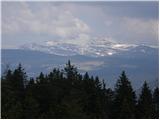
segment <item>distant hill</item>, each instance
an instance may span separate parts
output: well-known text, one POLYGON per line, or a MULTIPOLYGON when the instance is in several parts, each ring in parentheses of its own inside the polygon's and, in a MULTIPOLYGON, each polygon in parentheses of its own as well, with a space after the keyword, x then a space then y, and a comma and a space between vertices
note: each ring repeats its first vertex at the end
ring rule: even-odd
POLYGON ((83 73, 87 71, 91 75, 95 76, 98 75, 101 79, 105 79, 106 82, 108 87, 112 87, 113 88, 116 81, 122 70, 125 70, 129 78, 133 85, 133 87, 138 89, 142 85, 144 80, 148 81, 150 83, 154 84, 154 80, 158 79, 158 48, 154 48, 146 46, 137 46, 127 50, 123 51, 116 54, 104 56, 95 57, 86 55, 78 55, 78 54, 70 56, 62 56, 53 54, 49 54, 45 52, 35 51, 27 49, 2 49, 2 73, 7 65, 10 65, 10 67, 15 67, 18 63, 22 63, 28 74, 28 76, 34 76, 38 74, 42 71, 42 72, 46 72, 50 71, 55 67, 62 68, 69 59, 74 64, 75 64, 80 72, 83 73))

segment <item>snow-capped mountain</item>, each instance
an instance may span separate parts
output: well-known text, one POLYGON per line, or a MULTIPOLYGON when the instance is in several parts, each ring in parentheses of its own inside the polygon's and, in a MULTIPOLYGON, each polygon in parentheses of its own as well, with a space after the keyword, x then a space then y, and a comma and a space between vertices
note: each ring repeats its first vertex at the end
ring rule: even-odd
POLYGON ((111 55, 125 51, 126 51, 133 48, 137 46, 138 45, 130 44, 124 44, 115 42, 110 40, 111 39, 105 38, 93 38, 90 43, 89 41, 85 46, 83 45, 77 44, 69 42, 62 42, 59 40, 47 41, 43 44, 38 44, 34 43, 30 44, 27 44, 20 46, 20 49, 30 50, 39 51, 47 53, 52 54, 63 56, 83 55, 98 57, 101 56, 106 56, 111 55))
MULTIPOLYGON (((47 45, 43 46, 44 45, 41 46, 36 44, 32 47, 31 45, 30 47, 35 49, 36 50, 8 49, 2 49, 2 71, 4 71, 6 66, 7 65, 11 65, 15 67, 20 63, 22 63, 26 70, 30 77, 31 76, 35 76, 42 72, 46 73, 53 69, 55 67, 60 69, 64 67, 65 63, 69 60, 71 60, 72 64, 76 65, 80 73, 88 72, 91 75, 96 76, 96 75, 100 76, 101 79, 105 79, 107 86, 114 87, 115 82, 118 78, 118 76, 122 70, 125 70, 135 88, 140 88, 140 87, 145 79, 148 82, 152 82, 158 78, 158 68, 159 70, 158 63, 158 56, 159 56, 158 52, 158 48, 154 48, 142 45, 140 45, 136 47, 124 48, 125 50, 120 49, 121 52, 113 54, 108 56, 94 57, 86 55, 78 55, 77 56, 77 52, 73 52, 68 47, 66 55, 71 55, 68 51, 70 50, 72 53, 76 54, 76 55, 68 56, 63 56, 65 55, 62 51, 63 54, 59 55, 45 53, 38 50, 43 50, 47 52, 46 50, 53 50, 51 49, 47 49, 47 45)), ((55 51, 57 46, 53 46, 54 53, 55 51)), ((48 48, 52 47, 48 44, 48 48)), ((72 45, 72 49, 74 48, 72 45)), ((111 46, 110 49, 108 48, 110 50, 111 50, 111 46)), ((107 49, 104 48, 106 51, 107 49)), ((59 49, 58 47, 57 50, 59 49)))
POLYGON ((52 46, 48 46, 47 44, 42 45, 40 44, 33 43, 31 44, 26 44, 20 47, 20 49, 31 50, 38 51, 46 53, 58 55, 63 56, 69 56, 76 55, 79 51, 78 46, 77 46, 73 44, 64 44, 66 43, 60 44, 56 44, 52 46))
POLYGON ((91 75, 95 76, 96 75, 100 76, 100 78, 105 79, 108 86, 113 87, 117 79, 115 76, 118 76, 122 70, 126 70, 132 83, 135 88, 139 88, 141 86, 140 83, 143 83, 144 79, 150 82, 156 79, 158 75, 158 47, 154 48, 153 46, 139 45, 119 43, 107 38, 93 38, 93 39, 82 44, 65 40, 57 40, 47 41, 42 44, 33 43, 24 45, 19 48, 21 49, 6 50, 2 50, 2 59, 3 63, 2 69, 7 64, 15 65, 22 62, 31 77, 37 74, 42 71, 44 73, 51 70, 54 67, 62 68, 65 65, 66 61, 71 60, 74 65, 76 65, 81 73, 87 72, 91 75))

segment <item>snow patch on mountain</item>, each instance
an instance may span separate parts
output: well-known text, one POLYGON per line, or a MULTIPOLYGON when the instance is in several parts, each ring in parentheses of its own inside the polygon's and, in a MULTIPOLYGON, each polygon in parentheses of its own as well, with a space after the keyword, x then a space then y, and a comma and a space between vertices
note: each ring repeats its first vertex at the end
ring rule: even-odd
MULTIPOLYGON (((63 56, 64 56, 83 55, 96 57, 105 56, 110 56, 116 54, 133 49, 139 45, 131 44, 118 43, 109 38, 92 38, 89 43, 85 45, 73 43, 67 41, 57 40, 53 40, 44 42, 44 44, 38 44, 34 43, 30 44, 27 44, 20 46, 20 49, 25 49, 30 50, 39 51, 47 53, 52 54, 63 56)), ((138 49, 141 49, 141 52, 145 53, 145 50, 143 50, 140 48, 138 49)))

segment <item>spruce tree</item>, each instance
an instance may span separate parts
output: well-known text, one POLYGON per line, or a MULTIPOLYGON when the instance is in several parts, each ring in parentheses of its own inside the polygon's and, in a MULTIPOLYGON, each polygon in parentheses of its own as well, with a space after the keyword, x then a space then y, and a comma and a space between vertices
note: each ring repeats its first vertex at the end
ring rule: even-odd
POLYGON ((146 81, 145 81, 143 85, 142 90, 140 96, 138 100, 137 111, 137 117, 139 118, 148 119, 152 118, 153 107, 152 94, 150 89, 146 81))
POLYGON ((5 70, 7 71, 3 74, 1 84, 1 117, 4 118, 10 118, 9 114, 9 110, 13 101, 12 100, 11 98, 13 97, 14 99, 14 95, 12 91, 13 91, 12 82, 11 80, 13 79, 12 75, 12 71, 9 69, 7 70, 5 70))
POLYGON ((111 117, 113 118, 117 118, 121 119, 124 118, 135 118, 135 110, 136 98, 135 93, 132 88, 131 84, 128 79, 125 73, 125 71, 123 71, 121 75, 116 84, 115 91, 114 99, 112 109, 112 113, 111 117))
POLYGON ((7 74, 2 78, 2 118, 23 118, 23 102, 25 95, 25 85, 27 78, 26 74, 23 69, 20 63, 17 68, 12 72, 11 70, 8 70, 7 74))
POLYGON ((22 67, 20 63, 18 67, 18 68, 14 70, 13 75, 13 80, 14 78, 13 83, 14 91, 17 92, 17 97, 22 97, 24 95, 25 83, 27 78, 26 77, 26 73, 25 73, 23 68, 22 67))
POLYGON ((66 91, 66 94, 70 95, 72 91, 72 89, 74 85, 78 78, 78 74, 77 69, 73 64, 72 66, 70 61, 71 60, 69 60, 64 69, 64 71, 66 82, 65 81, 66 85, 66 89, 65 87, 66 91))
POLYGON ((158 87, 156 88, 155 89, 153 93, 153 114, 152 118, 157 119, 159 118, 159 88, 158 87))
POLYGON ((74 82, 72 81, 76 78, 78 71, 77 73, 77 69, 73 64, 72 66, 70 61, 71 60, 69 60, 64 69, 66 76, 66 77, 68 80, 74 82))
POLYGON ((37 77, 37 82, 41 84, 43 84, 47 83, 47 80, 45 79, 45 75, 41 72, 38 78, 37 77))

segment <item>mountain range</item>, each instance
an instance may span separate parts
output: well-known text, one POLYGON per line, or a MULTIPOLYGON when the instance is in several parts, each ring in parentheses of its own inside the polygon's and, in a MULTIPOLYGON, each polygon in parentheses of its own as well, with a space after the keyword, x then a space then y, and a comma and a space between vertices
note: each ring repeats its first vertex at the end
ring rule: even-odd
POLYGON ((18 49, 2 49, 2 71, 6 70, 5 69, 6 65, 10 65, 10 67, 15 67, 18 63, 22 63, 28 75, 33 77, 40 73, 41 71, 46 73, 50 71, 55 67, 60 69, 64 67, 66 62, 69 60, 76 66, 81 73, 87 72, 91 75, 96 76, 96 75, 105 80, 107 86, 113 88, 122 70, 125 70, 134 88, 138 89, 143 84, 144 80, 153 85, 158 81, 158 67, 159 63, 158 58, 159 53, 158 52, 158 48, 149 46, 142 45, 124 44, 118 43, 104 39, 102 39, 96 42, 96 38, 90 43, 83 46, 72 43, 64 43, 57 41, 48 41, 43 44, 39 44, 33 43, 28 45, 28 44, 20 46, 18 49))
POLYGON ((115 41, 108 39, 110 38, 91 38, 93 39, 89 41, 91 42, 86 42, 86 44, 78 44, 71 41, 65 41, 65 42, 60 40, 48 41, 44 42, 43 44, 39 44, 35 43, 27 44, 21 46, 18 48, 30 50, 39 51, 51 54, 63 56, 64 56, 83 55, 96 57, 112 55, 113 54, 119 53, 123 51, 126 51, 139 45, 131 44, 125 44, 114 42, 115 41))

